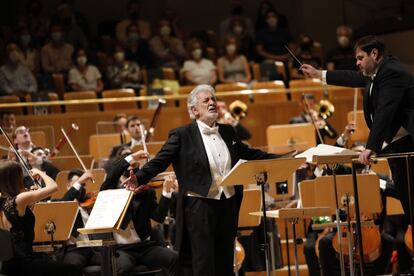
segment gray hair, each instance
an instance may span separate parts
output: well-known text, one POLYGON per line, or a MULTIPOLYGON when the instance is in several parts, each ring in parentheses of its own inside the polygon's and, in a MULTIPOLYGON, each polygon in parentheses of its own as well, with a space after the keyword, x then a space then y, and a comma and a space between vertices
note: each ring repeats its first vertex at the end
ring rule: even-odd
POLYGON ((187 107, 189 115, 192 120, 196 119, 196 118, 192 112, 190 109, 198 104, 198 100, 197 95, 203 92, 209 92, 214 95, 215 94, 215 90, 211 85, 201 84, 202 85, 197 85, 190 93, 187 98, 187 107))

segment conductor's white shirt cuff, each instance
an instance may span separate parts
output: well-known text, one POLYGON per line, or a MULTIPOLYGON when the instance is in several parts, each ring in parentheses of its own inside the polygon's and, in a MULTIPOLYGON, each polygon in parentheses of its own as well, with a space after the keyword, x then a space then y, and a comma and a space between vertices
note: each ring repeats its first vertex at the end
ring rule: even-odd
POLYGON ((327 74, 327 70, 322 70, 322 76, 321 80, 323 84, 327 84, 326 77, 327 74))
POLYGON ((132 154, 129 155, 124 158, 124 159, 126 162, 131 163, 131 162, 133 158, 132 154))
POLYGON ((162 196, 163 196, 170 199, 172 197, 172 193, 174 192, 170 191, 172 192, 168 192, 163 189, 162 192, 162 196))

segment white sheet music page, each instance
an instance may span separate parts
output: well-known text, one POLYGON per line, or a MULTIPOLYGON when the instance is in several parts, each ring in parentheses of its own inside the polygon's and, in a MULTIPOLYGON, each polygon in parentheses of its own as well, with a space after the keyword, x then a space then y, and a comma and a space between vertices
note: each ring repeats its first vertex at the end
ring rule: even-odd
POLYGON ((98 193, 97 199, 92 210, 89 218, 84 228, 111 228, 115 226, 121 215, 124 209, 128 207, 127 204, 132 192, 125 189, 113 189, 109 190, 105 190, 98 193))
POLYGON ((342 153, 347 152, 349 152, 349 150, 345 148, 338 147, 325 144, 320 144, 315 147, 313 147, 301 153, 296 155, 295 158, 306 158, 306 162, 311 163, 312 163, 314 154, 315 155, 330 155, 342 153))

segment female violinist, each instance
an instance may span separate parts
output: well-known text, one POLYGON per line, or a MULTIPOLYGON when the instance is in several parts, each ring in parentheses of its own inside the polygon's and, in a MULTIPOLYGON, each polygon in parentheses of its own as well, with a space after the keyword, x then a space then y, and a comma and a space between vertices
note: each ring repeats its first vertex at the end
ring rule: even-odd
POLYGON ((11 226, 10 230, 14 249, 14 255, 12 259, 3 263, 3 271, 8 275, 82 275, 81 271, 75 267, 58 262, 53 262, 37 256, 33 253, 32 248, 34 237, 34 226, 35 218, 29 207, 38 201, 47 197, 57 190, 57 184, 49 177, 44 173, 36 169, 31 170, 33 176, 41 178, 45 184, 45 187, 32 191, 25 191, 23 184, 23 172, 22 167, 18 162, 5 160, 0 162, 0 194, 0 211, 2 211, 11 226))

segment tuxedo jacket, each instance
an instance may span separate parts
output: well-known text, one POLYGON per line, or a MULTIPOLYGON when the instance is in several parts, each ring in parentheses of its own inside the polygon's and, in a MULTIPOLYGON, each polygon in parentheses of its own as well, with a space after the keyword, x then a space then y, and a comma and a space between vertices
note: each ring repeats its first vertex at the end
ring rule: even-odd
POLYGON ((394 57, 388 56, 380 63, 375 78, 364 77, 363 74, 355 71, 346 71, 336 70, 327 72, 326 79, 328 84, 356 87, 365 87, 363 102, 365 120, 370 131, 366 147, 378 153, 382 148, 383 142, 390 143, 395 136, 400 127, 404 127, 413 137, 414 133, 414 78, 401 62, 394 57), (371 83, 372 88, 370 93, 371 83))
MULTIPOLYGON (((148 238, 151 233, 151 223, 150 218, 158 222, 163 222, 167 214, 170 201, 167 197, 161 196, 159 203, 157 203, 155 191, 153 190, 147 190, 134 195, 120 228, 125 229, 131 220, 132 220, 137 233, 142 241, 148 238)), ((130 164, 121 157, 111 164, 111 168, 107 174, 107 176, 101 187, 101 191, 109 189, 117 189, 121 175, 127 170, 130 164)))
MULTIPOLYGON (((168 139, 157 155, 140 169, 136 174, 139 184, 144 184, 159 173, 165 171, 170 164, 172 164, 179 184, 179 192, 177 200, 177 233, 176 248, 180 250, 182 238, 183 226, 183 198, 189 191, 206 197, 212 182, 212 177, 209 162, 200 131, 197 124, 194 120, 193 122, 183 127, 177 128, 170 131, 168 139)), ((251 160, 277 158, 278 156, 273 154, 269 154, 259 150, 250 148, 239 140, 232 126, 228 125, 218 124, 219 132, 225 143, 230 153, 232 167, 236 164, 239 159, 251 160)), ((243 188, 242 186, 235 186, 236 196, 239 203, 241 204, 243 188)))

